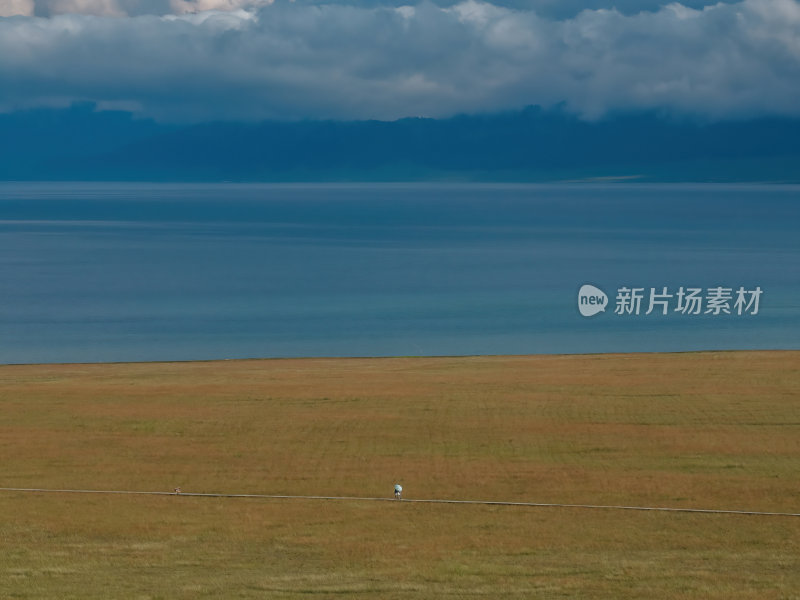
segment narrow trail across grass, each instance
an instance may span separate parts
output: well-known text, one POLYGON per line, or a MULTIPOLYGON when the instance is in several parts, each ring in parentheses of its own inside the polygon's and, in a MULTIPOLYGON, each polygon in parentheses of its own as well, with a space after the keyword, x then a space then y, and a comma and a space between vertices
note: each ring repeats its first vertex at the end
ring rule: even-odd
POLYGON ((120 490, 47 489, 42 488, 0 488, 0 492, 58 493, 69 494, 106 494, 129 495, 174 496, 197 498, 240 498, 263 499, 314 500, 349 501, 381 501, 411 503, 479 505, 533 507, 621 510, 711 514, 721 514, 786 517, 800 517, 800 513, 724 509, 711 509, 680 507, 656 507, 613 505, 522 502, 514 501, 463 500, 453 499, 405 499, 399 500, 389 497, 322 496, 310 495, 279 495, 257 494, 214 493, 120 490))

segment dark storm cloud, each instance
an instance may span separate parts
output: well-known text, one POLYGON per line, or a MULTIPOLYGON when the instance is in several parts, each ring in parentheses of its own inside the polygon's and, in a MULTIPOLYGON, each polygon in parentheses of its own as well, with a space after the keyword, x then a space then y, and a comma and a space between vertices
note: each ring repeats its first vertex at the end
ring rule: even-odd
POLYGON ((165 120, 296 118, 393 118, 418 115, 445 116, 460 112, 494 111, 525 106, 560 104, 589 119, 615 111, 655 109, 714 118, 771 114, 797 115, 800 111, 800 6, 795 0, 754 0, 694 8, 676 3, 640 13, 609 9, 577 11, 577 2, 566 16, 545 16, 547 0, 540 0, 538 11, 508 0, 505 6, 470 1, 453 4, 424 2, 411 7, 279 1, 270 5, 249 0, 50 0, 32 9, 53 16, 0 18, 0 106, 3 110, 86 101, 97 102, 99 107, 120 107, 165 120))

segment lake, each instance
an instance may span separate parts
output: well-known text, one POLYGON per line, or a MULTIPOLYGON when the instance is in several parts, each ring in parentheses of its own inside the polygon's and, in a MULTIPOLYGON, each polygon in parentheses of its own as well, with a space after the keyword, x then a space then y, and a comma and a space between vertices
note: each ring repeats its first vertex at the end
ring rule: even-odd
POLYGON ((249 184, 1 183, 0 194, 0 363, 186 360, 257 357, 441 355, 621 352, 800 348, 800 185, 582 184, 249 184), (586 318, 578 309, 578 290, 588 282, 607 294, 605 310, 586 318), (678 291, 702 290, 699 314, 682 311, 678 291), (622 289, 641 290, 641 310, 618 311, 622 289), (662 300, 646 315, 652 295, 662 300), (736 304, 738 289, 751 304, 736 304), (757 307, 752 303, 754 290, 761 290, 757 307))

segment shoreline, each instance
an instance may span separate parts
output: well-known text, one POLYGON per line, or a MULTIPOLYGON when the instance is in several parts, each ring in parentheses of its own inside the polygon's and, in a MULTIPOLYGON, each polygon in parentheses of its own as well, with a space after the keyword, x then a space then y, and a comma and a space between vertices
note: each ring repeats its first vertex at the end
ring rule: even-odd
POLYGON ((185 365, 219 363, 227 364, 253 362, 322 361, 338 362, 355 361, 425 360, 512 359, 535 359, 607 357, 612 358, 654 357, 658 356, 683 355, 735 354, 800 353, 800 348, 778 348, 774 349, 719 349, 697 350, 658 351, 604 352, 570 353, 495 354, 413 355, 339 356, 294 356, 169 360, 75 362, 5 363, 0 363, 0 368, 21 367, 92 366, 159 365, 185 365))

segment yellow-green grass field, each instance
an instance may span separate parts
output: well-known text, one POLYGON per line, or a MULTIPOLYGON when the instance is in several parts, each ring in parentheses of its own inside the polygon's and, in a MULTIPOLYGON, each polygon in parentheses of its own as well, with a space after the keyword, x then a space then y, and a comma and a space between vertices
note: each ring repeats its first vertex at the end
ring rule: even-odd
MULTIPOLYGON (((117 490, 206 492, 374 497, 391 497, 393 485, 401 482, 407 499, 457 499, 743 510, 800 513, 800 351, 568 356, 263 360, 183 363, 0 366, 0 487, 117 490)), ((16 492, 0 491, 0 598, 585 598, 800 599, 800 517, 346 500, 262 499, 16 492)))

